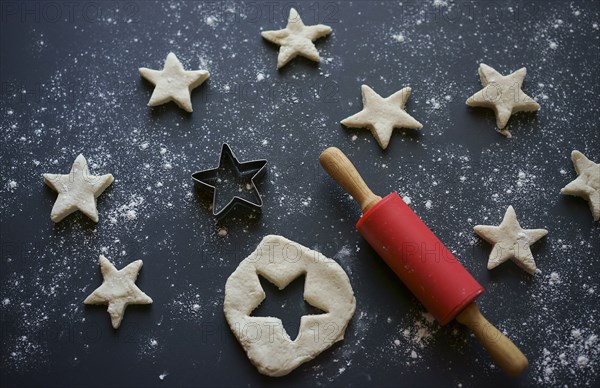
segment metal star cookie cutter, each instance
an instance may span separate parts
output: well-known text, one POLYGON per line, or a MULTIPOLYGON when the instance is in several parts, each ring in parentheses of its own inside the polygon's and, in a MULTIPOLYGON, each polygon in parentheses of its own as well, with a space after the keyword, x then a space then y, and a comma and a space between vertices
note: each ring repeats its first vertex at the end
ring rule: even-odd
POLYGON ((219 159, 219 165, 215 168, 194 172, 192 178, 198 188, 208 192, 212 191, 212 213, 216 218, 224 215, 234 208, 236 204, 244 205, 254 210, 261 210, 263 203, 262 198, 255 183, 255 178, 264 173, 267 160, 263 159, 241 162, 237 158, 227 143, 223 143, 219 159), (224 206, 224 196, 218 192, 229 190, 231 196, 224 206), (247 195, 243 196, 236 194, 231 195, 234 192, 241 193, 247 195))

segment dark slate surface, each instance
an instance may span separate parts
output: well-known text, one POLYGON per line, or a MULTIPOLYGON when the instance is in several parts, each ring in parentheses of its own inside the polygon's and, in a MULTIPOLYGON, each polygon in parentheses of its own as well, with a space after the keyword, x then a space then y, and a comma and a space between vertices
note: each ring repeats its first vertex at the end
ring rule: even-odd
MULTIPOLYGON (((0 42, 2 160, 0 164, 2 369, 0 383, 7 385, 89 385, 172 386, 191 385, 497 386, 597 385, 600 231, 583 199, 559 195, 560 188, 576 177, 569 155, 575 148, 600 161, 598 60, 600 11, 597 2, 457 2, 446 4, 383 1, 329 2, 69 2, 3 1, 0 42), (357 310, 343 341, 284 378, 274 379, 259 375, 231 334, 222 313, 223 287, 228 276, 265 234, 281 234, 336 259, 349 274, 357 299, 357 310), (478 301, 487 317, 519 344, 530 359, 531 368, 517 380, 507 379, 470 335, 455 322, 440 329, 353 229, 360 210, 318 167, 318 153, 332 144, 346 151, 376 193, 399 192, 487 290, 478 301), (192 188, 191 172, 216 166, 221 143, 228 142, 241 161, 268 158, 268 171, 258 185, 265 203, 261 215, 240 212, 216 223, 203 197, 192 188), (48 217, 56 194, 42 184, 42 172, 66 173, 79 152, 88 158, 93 174, 113 173, 117 181, 97 200, 101 221, 96 225, 78 213, 55 226, 48 217), (541 103, 541 112, 514 116, 509 124, 512 140, 495 133, 493 112, 465 107, 464 100, 480 88, 476 67, 483 61, 505 74, 526 65, 528 72, 523 90, 541 103), (406 110, 425 126, 421 132, 396 130, 387 151, 382 151, 367 130, 345 130, 338 122, 361 108, 360 84, 367 83, 384 97, 409 84, 414 89, 406 110), (508 205, 513 205, 524 228, 548 228, 549 235, 532 249, 541 272, 531 278, 510 262, 488 272, 485 265, 491 247, 472 234, 474 224, 498 224, 508 205), (129 306, 121 329, 114 331, 104 307, 84 307, 82 301, 101 281, 96 258, 102 252, 120 267, 140 257, 145 262, 137 284, 155 300, 153 306, 129 306), (146 107, 152 88, 138 76, 137 67, 161 68, 168 51, 174 51, 188 68, 209 69, 211 78, 193 93, 194 114, 187 114, 171 104, 154 109, 146 107), (261 40, 259 30, 283 28, 289 7, 296 4, 306 24, 331 24, 335 33, 316 44, 324 60, 319 66, 301 58, 276 71, 277 48, 261 40), (226 237, 216 234, 226 227, 226 237)), ((273 288, 259 313, 281 316, 288 331, 296 333, 300 315, 315 311, 301 301, 301 280, 279 295, 273 288)))

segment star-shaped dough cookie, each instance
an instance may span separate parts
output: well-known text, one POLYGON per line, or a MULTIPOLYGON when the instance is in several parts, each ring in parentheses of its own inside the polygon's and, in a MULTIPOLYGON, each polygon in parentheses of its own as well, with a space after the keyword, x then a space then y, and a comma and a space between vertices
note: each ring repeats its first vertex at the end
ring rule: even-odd
POLYGON ((104 305, 109 305, 107 310, 111 317, 112 326, 115 329, 119 328, 125 312, 126 307, 130 304, 150 304, 153 302, 151 298, 139 289, 135 284, 139 272, 143 264, 142 260, 137 260, 129 264, 121 270, 117 270, 113 264, 101 254, 99 260, 102 274, 104 279, 102 285, 92 292, 84 301, 85 304, 104 305))
POLYGON ((263 38, 273 43, 281 46, 278 56, 277 69, 281 68, 298 55, 305 57, 313 61, 320 62, 320 56, 313 42, 319 38, 326 36, 332 32, 332 28, 328 26, 321 24, 310 26, 305 26, 298 13, 294 8, 291 8, 286 29, 260 32, 263 38))
MULTIPOLYGON (((512 113, 523 111, 536 111, 540 109, 540 105, 522 91, 522 85, 527 72, 525 66, 507 76, 503 76, 488 65, 481 64, 479 68, 479 74, 481 82, 484 88, 469 98, 466 102, 467 105, 473 107, 483 107, 493 109, 496 115, 497 122, 497 126, 501 131, 505 128, 512 113)), ((506 130, 499 132, 510 138, 510 132, 506 130)))
POLYGON ((600 165, 591 161, 581 152, 574 150, 571 155, 572 160, 575 170, 579 176, 577 178, 561 189, 561 194, 565 194, 582 197, 588 201, 594 220, 596 221, 600 220, 600 165))
POLYGON ((76 159, 72 166, 70 173, 65 175, 55 174, 43 174, 44 180, 46 184, 59 193, 51 212, 51 219, 56 223, 72 213, 79 210, 95 222, 98 222, 98 213, 96 207, 96 199, 107 187, 111 185, 114 179, 111 174, 107 174, 98 176, 90 175, 87 162, 84 156, 80 154, 76 159))
POLYGON ((383 149, 387 148, 394 128, 405 128, 418 129, 422 128, 422 124, 405 112, 404 107, 412 91, 411 87, 406 87, 386 98, 383 98, 367 85, 362 85, 361 87, 363 102, 363 110, 341 121, 344 126, 354 128, 369 128, 378 143, 383 149))
POLYGON ((534 274, 537 268, 531 251, 530 246, 548 233, 546 229, 522 229, 517 220, 515 211, 513 207, 509 206, 505 214, 502 222, 499 226, 479 225, 474 227, 475 233, 494 246, 490 255, 487 267, 490 270, 510 259, 530 274, 534 274))
POLYGON ((174 53, 169 53, 166 59, 163 70, 154 70, 146 68, 140 68, 139 71, 142 77, 156 86, 149 101, 148 106, 157 106, 168 102, 173 101, 181 108, 188 112, 193 112, 190 93, 193 89, 201 85, 205 80, 209 78, 209 73, 203 70, 189 71, 184 70, 183 66, 174 53))

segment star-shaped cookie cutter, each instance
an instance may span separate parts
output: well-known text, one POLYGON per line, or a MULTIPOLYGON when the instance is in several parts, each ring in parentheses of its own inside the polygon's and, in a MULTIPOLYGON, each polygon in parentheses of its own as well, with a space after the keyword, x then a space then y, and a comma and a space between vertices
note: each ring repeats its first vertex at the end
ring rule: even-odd
POLYGON ((264 173, 267 160, 263 159, 241 162, 236 157, 230 147, 227 143, 223 143, 219 159, 219 165, 215 168, 194 172, 192 178, 199 188, 213 192, 212 199, 212 215, 218 217, 225 215, 237 204, 243 205, 251 208, 255 210, 260 210, 263 205, 262 198, 255 183, 255 178, 264 173), (253 200, 237 195, 233 195, 225 205, 219 208, 220 199, 218 185, 225 185, 233 186, 237 182, 232 182, 227 178, 222 177, 233 172, 235 176, 233 180, 246 179, 246 183, 242 185, 238 182, 237 192, 250 192, 253 200))

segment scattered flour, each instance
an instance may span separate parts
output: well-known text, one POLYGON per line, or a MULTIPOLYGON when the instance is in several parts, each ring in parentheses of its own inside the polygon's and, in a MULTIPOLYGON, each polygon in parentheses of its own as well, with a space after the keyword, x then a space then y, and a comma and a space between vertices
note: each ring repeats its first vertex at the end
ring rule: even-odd
POLYGON ((6 185, 8 191, 13 192, 18 186, 17 182, 13 180, 9 180, 7 184, 6 185))
POLYGON ((218 21, 216 17, 212 16, 208 16, 205 20, 206 24, 212 27, 214 27, 217 23, 218 21))
POLYGON ((433 338, 433 335, 439 330, 440 326, 435 321, 435 320, 431 314, 427 312, 422 312, 420 317, 414 320, 412 326, 403 329, 402 334, 403 338, 408 341, 410 345, 423 349, 430 343, 433 338))
POLYGON ((405 42, 405 38, 403 34, 401 33, 396 33, 398 34, 393 34, 392 37, 395 41, 401 43, 405 42))
MULTIPOLYGON (((202 256, 203 265, 222 268, 225 275, 237 257, 232 253, 251 250, 235 238, 221 239, 210 225, 211 217, 196 200, 187 170, 212 166, 222 140, 243 145, 238 156, 262 157, 262 152, 287 155, 299 151, 299 136, 311 136, 319 149, 349 138, 327 129, 334 118, 324 113, 299 117, 288 115, 290 103, 279 97, 295 93, 290 90, 277 91, 271 103, 257 104, 258 99, 240 99, 238 84, 269 79, 261 61, 226 77, 228 88, 215 76, 214 91, 228 90, 226 95, 214 95, 207 105, 196 93, 194 127, 187 118, 167 121, 168 112, 157 111, 161 124, 145 128, 148 109, 121 109, 129 97, 116 91, 106 68, 136 68, 129 55, 115 56, 112 45, 95 41, 95 53, 73 51, 47 80, 49 92, 42 103, 4 100, 2 109, 3 144, 20 156, 0 164, 3 176, 11 179, 0 184, 2 219, 18 216, 24 199, 9 192, 42 193, 40 175, 51 167, 68 164, 83 147, 101 171, 111 171, 117 180, 113 188, 98 200, 101 220, 97 226, 81 225, 74 215, 51 232, 33 235, 19 257, 9 254, 3 264, 20 261, 27 270, 3 273, 1 313, 20 324, 3 339, 2 367, 34 374, 52 353, 42 335, 54 326, 88 319, 77 298, 97 275, 97 254, 102 251, 120 264, 150 251, 144 241, 166 266, 174 297, 163 306, 173 320, 184 319, 196 322, 220 308, 222 290, 180 281, 189 268, 174 234, 186 230, 193 234, 190 249, 202 256), (71 85, 86 85, 85 101, 76 108, 55 97, 69 94, 71 85), (228 133, 224 126, 242 121, 244 110, 252 108, 260 119, 228 133), (48 157, 38 153, 49 141, 56 142, 56 153, 48 157), (282 116, 300 125, 280 128, 282 116), (201 215, 210 226, 203 229, 197 221, 201 215), (63 295, 73 295, 74 304, 64 303, 63 295), (85 76, 71 70, 86 65, 85 76), (155 228, 161 233, 148 237, 146 230, 155 228), (227 111, 229 119, 213 113, 227 111), (69 132, 68 143, 60 133, 69 132), (60 129, 47 124, 60 122, 60 129), (215 136, 219 127, 224 137, 215 136), (211 114, 202 114, 208 105, 211 114)), ((524 225, 538 225, 537 219, 548 219, 559 195, 540 177, 554 178, 557 189, 574 174, 568 155, 573 144, 574 132, 565 130, 566 121, 578 129, 578 136, 593 138, 597 129, 585 125, 588 112, 570 104, 560 83, 593 86, 593 65, 579 48, 568 43, 599 31, 598 14, 582 9, 573 23, 570 6, 551 2, 534 18, 518 19, 516 5, 488 12, 485 2, 473 2, 473 16, 464 14, 456 21, 443 18, 454 2, 435 0, 418 9, 414 23, 406 23, 393 12, 395 25, 377 27, 373 34, 367 34, 363 53, 403 74, 400 78, 380 78, 376 68, 359 81, 374 78, 390 89, 398 82, 410 81, 414 91, 408 109, 424 114, 428 125, 420 139, 395 134, 393 147, 403 152, 379 156, 378 165, 386 163, 385 180, 402 188, 410 187, 404 201, 435 206, 436 211, 423 213, 431 226, 478 279, 488 279, 483 258, 471 257, 471 248, 490 248, 482 243, 471 245, 473 224, 499 218, 500 209, 512 201, 523 209, 524 225), (452 102, 464 110, 465 85, 449 83, 451 73, 440 66, 436 58, 453 58, 472 42, 464 36, 478 30, 474 43, 483 48, 480 59, 502 57, 509 71, 526 64, 529 70, 526 91, 545 104, 537 117, 544 127, 528 121, 527 115, 510 120, 515 139, 510 145, 481 133, 468 133, 482 138, 483 148, 472 151, 461 145, 445 107, 452 102), (567 71, 554 56, 581 58, 581 72, 567 71), (511 30, 530 35, 529 63, 523 64, 523 49, 511 30), (404 50, 424 65, 404 73, 407 58, 395 50, 404 50), (502 49, 486 47, 486 41, 495 41, 503 35, 502 49), (435 20, 426 20, 432 6, 438 8, 435 20), (502 12, 505 22, 496 24, 492 16, 502 12), (493 32, 479 27, 484 23, 494 25, 493 32), (565 159, 561 165, 552 162, 558 158, 565 159), (481 201, 467 200, 479 194, 481 201), (420 164, 421 155, 430 162, 420 164)), ((545 276, 520 280, 518 292, 507 286, 509 274, 494 273, 481 304, 496 307, 502 326, 516 342, 528 342, 531 367, 522 384, 544 386, 597 386, 599 365, 598 339, 597 276, 591 275, 597 265, 595 241, 579 230, 559 244, 553 236, 536 255, 545 276), (589 313, 560 315, 573 299, 591 307, 589 313), (512 316, 514 299, 530 313, 512 316)), ((378 322, 376 308, 357 312, 346 340, 317 369, 316 384, 337 385, 329 379, 367 369, 355 361, 368 354, 367 367, 388 362, 389 371, 396 369, 398 359, 417 364, 422 373, 426 372, 438 327, 416 313, 393 317, 386 343, 402 358, 389 360, 390 350, 373 348, 371 332, 378 322)), ((169 50, 192 50, 188 65, 216 69, 234 54, 250 56, 256 48, 248 43, 238 45, 239 33, 227 10, 193 15, 193 24, 184 19, 194 2, 158 2, 164 14, 160 22, 169 50), (233 30, 214 39, 187 40, 185 31, 196 26, 217 34, 223 26, 233 30)), ((302 204, 307 190, 315 189, 315 170, 286 161, 275 156, 269 170, 267 198, 283 198, 272 203, 255 226, 284 231, 297 219, 314 215, 302 204), (298 169, 291 182, 285 178, 298 169)), ((448 375, 460 375, 460 385, 468 386, 495 372, 485 360, 472 360, 474 373, 465 375, 449 364, 448 375)), ((307 98, 322 94, 322 85, 313 86, 311 77, 290 71, 287 77, 304 86, 293 98, 304 106, 307 98)), ((160 357, 166 339, 153 332, 151 337, 140 334, 141 357, 160 357)), ((323 61, 323 79, 343 72, 336 55, 356 48, 356 43, 336 39, 335 61, 323 61)), ((330 227, 340 237, 349 220, 316 219, 315 231, 326 237, 330 227)), ((357 164, 373 160, 362 141, 351 135, 357 164)), ((153 36, 130 23, 132 37, 126 45, 149 41, 153 36)), ((231 237, 255 233, 246 223, 233 222, 227 225, 231 237)), ((51 36, 39 37, 31 55, 54 45, 51 36)), ((554 237, 572 231, 570 218, 560 218, 554 237)), ((335 258, 346 262, 352 245, 334 238, 341 248, 335 258)), ((478 83, 475 63, 463 80, 478 83)), ((493 128, 493 116, 476 118, 493 128)), ((104 19, 106 32, 118 27, 104 19)), ((125 93, 139 92, 128 82, 125 93)), ((360 11, 358 3, 348 5, 350 11, 360 11)), ((388 2, 391 11, 398 11, 399 4, 388 2)), ((590 142, 591 150, 597 152, 596 143, 590 142)), ((339 105, 347 106, 344 95, 339 105)))

